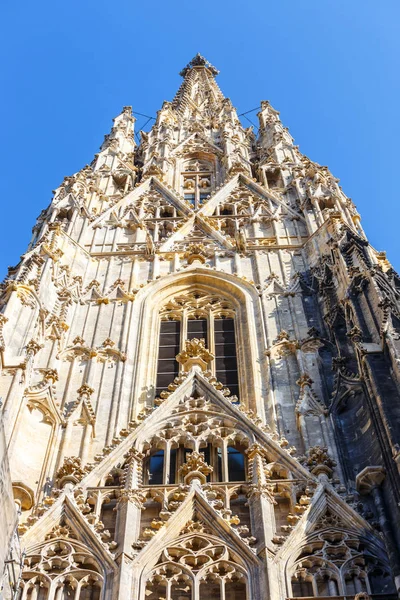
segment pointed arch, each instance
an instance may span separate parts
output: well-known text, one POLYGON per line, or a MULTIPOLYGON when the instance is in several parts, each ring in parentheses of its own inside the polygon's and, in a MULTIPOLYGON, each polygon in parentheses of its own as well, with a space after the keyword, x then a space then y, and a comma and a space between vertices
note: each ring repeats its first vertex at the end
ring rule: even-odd
POLYGON ((33 599, 42 600, 48 600, 53 597, 59 600, 99 600, 105 581, 105 571, 100 560, 92 554, 90 550, 83 544, 74 539, 62 538, 48 540, 28 549, 25 561, 25 568, 22 574, 22 599, 27 600, 33 599))
POLYGON ((386 551, 383 541, 371 526, 329 486, 320 486, 313 498, 310 507, 305 513, 281 550, 279 558, 283 561, 287 588, 286 593, 288 597, 317 596, 333 596, 347 594, 353 583, 358 586, 357 592, 363 591, 363 586, 371 593, 371 586, 368 581, 367 573, 369 569, 373 575, 385 582, 385 591, 391 592, 393 584, 386 551), (356 582, 350 582, 356 578, 356 582))
MULTIPOLYGON (((144 600, 146 591, 152 593, 154 584, 162 583, 165 587, 171 586, 172 582, 189 585, 194 593, 187 596, 193 600, 202 600, 207 597, 199 594, 201 582, 222 580, 227 573, 238 573, 237 583, 244 584, 245 595, 239 596, 240 600, 250 600, 253 596, 258 597, 263 578, 261 562, 243 541, 236 535, 231 530, 198 490, 193 489, 169 521, 169 527, 161 530, 138 555, 133 564, 140 599, 144 600), (150 582, 151 589, 147 588, 150 582)), ((175 600, 175 595, 166 595, 171 600, 175 600)), ((218 594, 215 599, 221 599, 218 594)), ((243 585, 238 589, 243 590, 243 585)))
POLYGON ((152 401, 155 393, 156 367, 160 321, 159 316, 160 309, 169 299, 178 294, 194 290, 221 295, 229 300, 236 313, 236 337, 239 379, 242 403, 253 409, 258 408, 260 415, 263 411, 262 398, 265 394, 264 384, 262 383, 259 365, 263 360, 264 340, 256 329, 256 322, 262 322, 261 309, 257 291, 252 285, 235 276, 209 270, 205 268, 193 267, 184 272, 168 275, 151 283, 137 293, 136 300, 138 307, 138 317, 139 323, 136 341, 139 360, 137 361, 136 384, 134 393, 139 406, 152 401), (256 407, 256 398, 259 399, 260 406, 256 407))

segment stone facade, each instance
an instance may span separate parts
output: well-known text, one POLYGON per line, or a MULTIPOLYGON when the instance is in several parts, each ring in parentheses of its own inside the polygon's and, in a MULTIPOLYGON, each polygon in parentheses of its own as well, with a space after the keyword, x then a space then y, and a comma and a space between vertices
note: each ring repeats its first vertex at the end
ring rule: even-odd
POLYGON ((141 132, 140 146, 134 141, 132 108, 124 107, 92 163, 62 182, 48 208, 39 215, 28 250, 0 287, 0 381, 15 496, 21 508, 20 533, 26 556, 20 596, 22 600, 244 600, 282 600, 296 597, 397 598, 400 587, 400 472, 400 280, 383 253, 373 249, 364 235, 357 210, 328 169, 302 155, 270 102, 261 102, 258 135, 243 127, 230 100, 224 97, 216 82, 217 70, 198 54, 182 72, 183 82, 173 102, 164 102, 150 133, 141 132))

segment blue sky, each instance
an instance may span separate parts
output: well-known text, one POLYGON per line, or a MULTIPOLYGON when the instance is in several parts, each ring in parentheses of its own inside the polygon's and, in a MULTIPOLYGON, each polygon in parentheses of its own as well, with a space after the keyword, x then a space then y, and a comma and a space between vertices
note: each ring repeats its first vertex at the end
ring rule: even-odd
MULTIPOLYGON (((399 0, 292 0, 240 2, 236 0, 189 2, 173 0, 152 2, 87 0, 22 2, 3 5, 1 48, 3 58, 1 106, 2 127, 1 164, 1 192, 0 278, 4 278, 8 265, 15 265, 26 248, 36 216, 50 202, 52 190, 60 184, 64 176, 72 174, 91 161, 112 121, 124 105, 133 105, 133 110, 154 116, 164 100, 171 100, 180 84, 179 71, 198 51, 219 69, 218 84, 241 113, 259 106, 261 99, 268 99, 281 113, 282 121, 290 130, 302 152, 322 165, 328 165, 362 215, 362 223, 372 244, 379 250, 387 250, 389 260, 400 271, 400 249, 398 183, 399 98, 400 94, 399 63, 400 38, 398 31, 400 12, 399 0)), ((137 131, 146 121, 138 118, 137 131)), ((257 125, 255 113, 248 115, 257 125)))

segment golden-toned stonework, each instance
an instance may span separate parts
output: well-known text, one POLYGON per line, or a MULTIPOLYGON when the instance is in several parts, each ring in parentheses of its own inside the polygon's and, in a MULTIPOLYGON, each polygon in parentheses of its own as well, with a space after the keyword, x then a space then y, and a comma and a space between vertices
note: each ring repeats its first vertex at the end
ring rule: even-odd
POLYGON ((216 82, 218 71, 199 54, 182 71, 183 82, 172 102, 164 102, 151 130, 136 145, 131 107, 124 107, 92 163, 60 184, 49 206, 39 215, 29 247, 0 288, 0 392, 15 499, 20 508, 19 531, 24 564, 14 597, 23 600, 283 600, 295 598, 396 599, 400 588, 400 280, 383 253, 374 250, 364 235, 357 210, 330 171, 304 156, 268 101, 261 101, 258 133, 242 125, 230 100, 224 97, 216 82))

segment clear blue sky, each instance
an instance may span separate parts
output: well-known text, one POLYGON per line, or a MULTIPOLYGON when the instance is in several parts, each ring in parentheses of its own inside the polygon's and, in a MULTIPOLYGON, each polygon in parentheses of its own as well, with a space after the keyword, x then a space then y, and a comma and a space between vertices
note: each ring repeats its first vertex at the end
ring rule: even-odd
MULTIPOLYGON (((398 146, 400 82, 399 75, 399 34, 400 0, 254 0, 248 3, 231 0, 188 2, 174 0, 147 2, 127 0, 33 1, 9 2, 2 8, 2 104, 0 279, 6 274, 7 265, 15 265, 26 248, 35 218, 51 199, 51 191, 66 177, 90 162, 111 125, 111 120, 124 105, 132 105, 134 110, 153 116, 164 100, 171 100, 180 84, 179 70, 199 51, 221 71, 217 82, 240 113, 258 106, 266 98, 281 112, 282 121, 290 130, 302 152, 322 165, 328 165, 359 209, 369 240, 379 250, 385 249, 396 270, 400 269, 398 146)), ((138 120, 138 131, 145 120, 138 120)))

